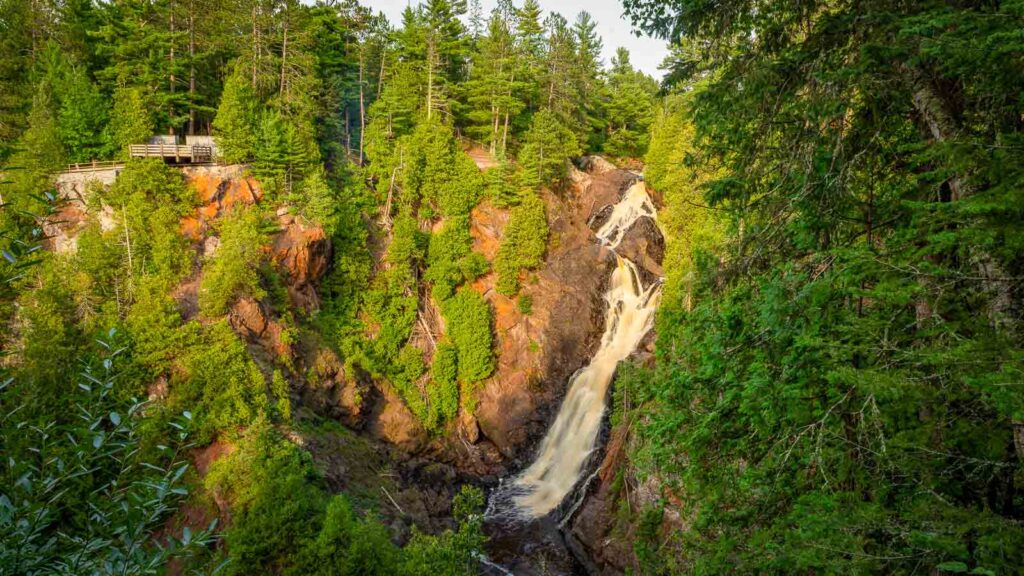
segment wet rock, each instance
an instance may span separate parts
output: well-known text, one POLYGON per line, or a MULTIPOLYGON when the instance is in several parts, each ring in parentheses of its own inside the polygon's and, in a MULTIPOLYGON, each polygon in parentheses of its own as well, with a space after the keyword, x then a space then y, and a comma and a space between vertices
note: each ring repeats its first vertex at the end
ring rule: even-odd
POLYGON ((664 238, 655 221, 647 217, 640 217, 626 232, 616 250, 619 255, 633 261, 641 271, 643 284, 647 286, 656 279, 664 276, 664 271, 661 264, 664 258, 665 246, 664 238))
MULTIPOLYGON (((532 312, 526 316, 519 311, 516 301, 494 291, 494 276, 485 276, 472 286, 488 299, 494 310, 497 358, 497 370, 478 394, 476 414, 481 435, 492 442, 506 459, 522 464, 531 456, 534 443, 543 435, 563 396, 570 376, 587 362, 595 350, 604 326, 604 293, 609 274, 615 263, 613 255, 595 242, 593 230, 595 216, 618 202, 629 185, 638 178, 635 174, 615 169, 601 159, 586 163, 594 172, 584 173, 574 169, 573 185, 558 194, 543 190, 551 234, 547 257, 541 268, 526 276, 521 293, 533 299, 532 312)), ((475 250, 490 258, 496 254, 508 213, 483 204, 472 212, 471 227, 475 250)), ((465 466, 480 467, 479 461, 465 466)))

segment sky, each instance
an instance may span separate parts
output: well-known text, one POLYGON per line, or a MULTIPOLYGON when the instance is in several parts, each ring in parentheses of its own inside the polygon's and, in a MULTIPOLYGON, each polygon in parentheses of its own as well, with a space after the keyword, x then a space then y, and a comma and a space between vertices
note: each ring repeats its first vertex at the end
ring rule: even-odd
MULTIPOLYGON (((543 10, 560 12, 571 24, 580 11, 587 10, 597 22, 597 30, 603 41, 603 59, 606 66, 610 65, 611 59, 618 47, 622 46, 629 50, 632 64, 637 68, 660 80, 663 74, 658 67, 668 52, 667 44, 662 40, 635 36, 628 21, 623 15, 621 0, 538 0, 543 10)), ((362 0, 361 4, 365 5, 376 11, 383 11, 394 26, 400 25, 402 12, 408 4, 416 5, 420 0, 362 0)), ((482 5, 486 16, 496 4, 496 0, 482 0, 482 5)), ((521 5, 521 0, 516 0, 515 5, 521 5)))

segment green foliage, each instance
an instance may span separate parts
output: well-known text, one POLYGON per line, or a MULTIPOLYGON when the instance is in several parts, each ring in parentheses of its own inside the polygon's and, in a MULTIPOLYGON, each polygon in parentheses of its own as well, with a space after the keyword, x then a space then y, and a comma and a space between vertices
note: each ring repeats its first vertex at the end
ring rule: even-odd
POLYGON ((517 308, 521 314, 526 315, 530 315, 532 312, 533 300, 531 296, 527 294, 521 294, 517 299, 517 308))
POLYGON ((150 108, 147 96, 141 88, 131 88, 124 87, 116 89, 113 96, 113 108, 108 129, 110 134, 109 141, 111 148, 117 157, 123 159, 128 157, 128 145, 133 144, 146 143, 154 133, 155 124, 149 112, 150 108))
POLYGON ((89 79, 84 69, 76 67, 70 70, 64 80, 64 87, 58 115, 60 140, 68 154, 68 160, 72 162, 83 162, 106 157, 109 153, 105 129, 109 119, 109 104, 97 87, 89 79))
POLYGON ((262 247, 268 242, 262 214, 255 208, 237 210, 223 217, 218 223, 220 244, 206 263, 199 291, 199 303, 202 314, 212 317, 224 314, 237 298, 247 296, 258 300, 266 294, 260 283, 259 264, 262 254, 262 247))
POLYGON ((637 446, 632 455, 643 476, 655 475, 690 517, 671 543, 655 540, 645 544, 643 555, 675 556, 684 572, 880 574, 927 572, 1014 573, 1024 564, 1019 449, 1011 440, 1022 415, 1021 395, 1006 392, 1021 376, 1020 315, 1006 307, 1020 297, 995 278, 1019 275, 1024 266, 1020 250, 1021 184, 1021 148, 994 150, 1023 138, 1015 116, 1024 78, 1014 70, 1024 54, 1020 41, 1007 41, 1024 23, 1019 3, 867 2, 848 4, 710 3, 626 1, 627 10, 645 27, 666 36, 684 34, 673 57, 673 79, 690 93, 653 133, 648 174, 676 191, 668 252, 690 272, 667 279, 667 297, 658 322, 657 368, 638 385, 637 446), (680 191, 696 185, 704 197, 688 198, 680 191), (689 225, 695 237, 679 236, 689 225))
POLYGON ((521 204, 512 209, 509 220, 504 231, 502 242, 494 262, 494 268, 498 275, 497 289, 500 293, 511 296, 519 290, 519 276, 522 270, 536 267, 541 264, 547 247, 548 227, 543 200, 531 192, 523 197, 521 204))
POLYGON ((172 374, 168 404, 173 409, 191 409, 196 416, 200 442, 209 442, 220 432, 232 433, 240 427, 248 426, 269 413, 270 407, 266 380, 248 353, 245 345, 233 331, 226 320, 219 320, 200 329, 193 327, 199 333, 180 361, 180 369, 172 374))
MULTIPOLYGON (((187 532, 180 537, 166 533, 156 536, 188 493, 182 478, 188 468, 181 451, 187 449, 191 414, 177 415, 165 431, 167 445, 144 451, 141 436, 153 419, 147 416, 144 402, 123 399, 115 390, 120 352, 110 351, 92 360, 103 368, 87 368, 78 379, 73 377, 62 397, 65 403, 59 420, 49 413, 43 423, 24 419, 33 411, 26 401, 32 394, 5 383, 0 389, 3 416, 0 420, 0 446, 5 456, 0 474, 0 572, 7 574, 159 574, 172 560, 181 561, 203 549, 212 539, 213 525, 199 533, 187 532)), ((113 343, 100 342, 109 351, 113 343)))
POLYGON ((409 543, 403 550, 402 574, 410 576, 432 576, 440 574, 448 576, 471 576, 479 573, 479 564, 476 556, 486 540, 483 531, 483 510, 484 502, 483 493, 475 487, 464 486, 453 501, 453 513, 460 526, 457 531, 448 531, 437 537, 427 536, 417 532, 409 543))
POLYGON ((212 124, 219 154, 224 162, 231 163, 245 162, 253 158, 257 140, 258 114, 257 101, 245 69, 239 64, 235 65, 226 80, 215 119, 212 124))
POLYGON ((475 278, 472 274, 479 271, 480 264, 478 259, 470 258, 472 241, 469 230, 469 217, 447 218, 441 230, 431 235, 427 255, 427 268, 424 278, 432 284, 432 294, 436 301, 445 301, 453 295, 456 287, 464 281, 475 278))
MULTIPOLYGON (((147 274, 156 275, 161 281, 171 284, 181 279, 191 271, 192 257, 188 240, 179 233, 179 217, 189 212, 195 203, 193 192, 186 187, 180 172, 168 167, 158 160, 135 160, 126 165, 111 188, 98 194, 102 201, 112 208, 119 225, 112 233, 123 247, 123 272, 131 277, 147 274)), ((105 250, 117 249, 108 241, 105 250)))
POLYGON ((470 289, 462 289, 454 296, 441 304, 442 313, 445 319, 447 334, 457 349, 458 362, 458 379, 465 383, 475 383, 489 376, 494 371, 494 362, 492 346, 492 331, 491 327, 492 315, 489 304, 479 293, 470 289))
POLYGON ((483 494, 475 488, 464 488, 452 503, 459 528, 436 537, 416 533, 405 550, 392 545, 387 529, 370 513, 361 518, 345 495, 329 496, 307 453, 282 437, 276 430, 263 423, 249 430, 236 451, 215 463, 205 481, 207 488, 227 498, 235 513, 226 535, 230 563, 227 570, 233 574, 247 574, 269 570, 281 574, 308 574, 328 576, 375 576, 435 574, 470 575, 476 573, 476 556, 483 546, 482 515, 483 494))
POLYGON ((612 62, 612 68, 609 78, 609 87, 610 97, 606 106, 607 112, 607 138, 603 145, 605 153, 619 157, 641 157, 646 152, 650 129, 655 109, 654 97, 657 90, 657 84, 652 78, 634 69, 629 60, 629 53, 623 48, 619 48, 612 62))
POLYGON ((552 112, 545 109, 534 115, 529 130, 524 137, 524 143, 518 157, 523 169, 522 181, 525 187, 535 188, 558 183, 565 179, 568 159, 581 154, 581 148, 577 141, 576 135, 552 112))
POLYGON ((431 413, 431 423, 435 426, 439 423, 453 420, 457 414, 459 406, 458 367, 458 349, 454 344, 447 342, 441 342, 436 348, 431 366, 431 381, 428 391, 428 396, 431 413))
POLYGON ((183 355, 195 336, 191 330, 181 330, 182 320, 176 303, 168 293, 168 286, 154 278, 150 277, 142 280, 135 294, 135 301, 129 310, 125 319, 125 324, 132 340, 133 360, 141 365, 152 378, 168 373, 174 362, 183 355))
POLYGON ((253 154, 253 174, 267 187, 268 191, 290 193, 296 181, 301 180, 311 169, 317 161, 319 152, 312 138, 311 128, 302 122, 296 121, 275 111, 262 113, 256 136, 253 154))

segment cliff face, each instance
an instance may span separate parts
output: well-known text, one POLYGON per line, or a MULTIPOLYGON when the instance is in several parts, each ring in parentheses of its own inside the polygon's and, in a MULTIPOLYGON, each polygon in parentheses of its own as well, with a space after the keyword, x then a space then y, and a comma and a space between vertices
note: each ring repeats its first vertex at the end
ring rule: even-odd
MULTIPOLYGON (((285 375, 291 383, 292 397, 303 407, 393 447, 408 477, 434 478, 441 469, 445 478, 457 473, 465 478, 491 480, 524 467, 557 411, 571 375, 587 363, 599 344, 607 305, 603 297, 616 256, 597 242, 594 233, 638 175, 593 157, 571 171, 571 182, 562 192, 542 191, 551 233, 543 266, 525 276, 520 294, 533 300, 530 312, 524 315, 516 301, 496 292, 494 274, 481 277, 472 286, 493 306, 496 372, 477 389, 474 412, 463 411, 446 436, 431 439, 392 388, 346 365, 343 358, 312 334, 296 341, 288 332, 289 314, 314 312, 320 304, 318 285, 332 263, 333 247, 323 230, 281 209, 276 214, 277 228, 264 252, 265 262, 276 269, 288 296, 288 310, 275 310, 271 302, 247 297, 235 301, 226 315, 231 326, 247 343, 255 361, 269 374, 275 364, 290 366, 285 375)), ((195 272, 173 292, 185 320, 196 317, 202 258, 219 248, 214 221, 233 206, 257 204, 265 200, 260 183, 247 175, 243 166, 183 168, 183 177, 196 194, 198 207, 180 220, 180 233, 192 240, 197 254, 195 272)), ((117 226, 117 216, 112 209, 89 202, 89 192, 99 186, 109 186, 117 175, 114 171, 91 176, 65 176, 58 180, 58 189, 69 202, 51 226, 53 250, 72 251, 92 209, 104 227, 117 226)), ((641 218, 628 232, 616 250, 639 265, 645 284, 661 276, 664 242, 655 221, 641 218)), ((509 212, 485 201, 470 214, 473 249, 493 261, 500 247, 509 212)), ((601 471, 600 486, 573 521, 582 547, 597 546, 604 533, 595 532, 594 525, 613 511, 602 497, 613 479, 601 471)), ((596 559, 609 554, 608 565, 623 565, 627 552, 609 548, 592 552, 596 559)), ((603 470, 609 470, 617 450, 613 441, 603 470)), ((331 455, 321 451, 313 456, 330 461, 331 455)), ((344 472, 327 470, 342 479, 344 472)))

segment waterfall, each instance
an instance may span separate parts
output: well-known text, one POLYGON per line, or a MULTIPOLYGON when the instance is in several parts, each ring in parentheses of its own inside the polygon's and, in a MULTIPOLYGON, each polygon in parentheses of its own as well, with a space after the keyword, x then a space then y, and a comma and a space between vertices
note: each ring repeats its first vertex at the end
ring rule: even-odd
MULTIPOLYGON (((617 266, 612 272, 605 298, 608 306, 605 321, 605 328, 599 348, 587 366, 577 371, 570 379, 567 394, 553 424, 541 443, 535 460, 526 470, 503 486, 504 496, 511 499, 516 517, 539 518, 559 506, 577 483, 589 456, 594 449, 604 415, 607 392, 618 364, 632 353, 652 326, 660 294, 660 283, 656 282, 644 289, 635 263, 616 254, 617 266)), ((635 182, 615 206, 609 219, 596 233, 599 240, 614 251, 630 227, 641 217, 655 217, 656 213, 643 182, 635 182)))

